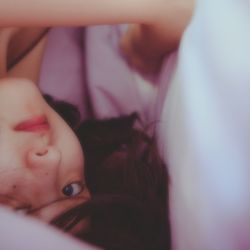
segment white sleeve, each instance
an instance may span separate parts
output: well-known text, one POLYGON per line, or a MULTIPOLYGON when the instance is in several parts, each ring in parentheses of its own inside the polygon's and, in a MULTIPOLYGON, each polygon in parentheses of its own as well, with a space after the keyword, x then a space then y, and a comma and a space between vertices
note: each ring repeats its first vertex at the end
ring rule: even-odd
POLYGON ((194 17, 184 36, 181 44, 178 65, 176 70, 163 107, 162 118, 167 123, 160 127, 161 140, 165 145, 165 156, 169 166, 170 178, 170 203, 173 246, 173 250, 229 250, 250 249, 250 134, 250 4, 250 0, 198 0, 194 17))

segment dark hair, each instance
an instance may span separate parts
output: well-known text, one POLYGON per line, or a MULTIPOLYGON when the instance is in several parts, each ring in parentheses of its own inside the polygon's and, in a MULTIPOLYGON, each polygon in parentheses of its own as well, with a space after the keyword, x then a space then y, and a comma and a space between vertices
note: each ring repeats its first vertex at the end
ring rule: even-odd
POLYGON ((114 118, 102 120, 89 120, 80 124, 79 121, 80 116, 78 110, 73 106, 64 102, 54 100, 50 97, 46 96, 48 102, 65 120, 75 131, 81 143, 85 156, 85 169, 86 181, 92 195, 92 199, 88 202, 77 206, 50 222, 66 231, 69 230, 82 220, 88 217, 92 218, 89 230, 78 233, 74 236, 109 250, 153 250, 170 249, 170 232, 168 216, 168 199, 166 166, 159 156, 154 138, 149 136, 141 128, 138 115, 134 113, 130 115, 114 118))

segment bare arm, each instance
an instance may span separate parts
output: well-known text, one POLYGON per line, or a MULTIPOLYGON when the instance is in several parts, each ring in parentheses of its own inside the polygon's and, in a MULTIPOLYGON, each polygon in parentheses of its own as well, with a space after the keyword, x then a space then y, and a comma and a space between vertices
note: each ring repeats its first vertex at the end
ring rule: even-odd
POLYGON ((45 26, 49 27, 54 26, 79 26, 101 24, 132 23, 142 24, 129 33, 123 44, 124 50, 127 54, 137 56, 136 61, 140 63, 149 62, 153 62, 151 68, 157 66, 163 55, 177 47, 181 36, 191 16, 194 4, 194 0, 0 0, 0 26, 10 27, 11 26, 18 27, 22 26, 29 27, 45 26))
POLYGON ((194 0, 182 0, 180 1, 176 0, 175 2, 171 1, 168 2, 169 6, 159 5, 158 15, 151 21, 146 24, 140 24, 130 25, 129 29, 121 41, 121 46, 130 64, 143 73, 156 73, 160 68, 163 59, 166 54, 178 48, 178 46, 183 33, 189 22, 192 16, 195 2, 194 0))
POLYGON ((24 26, 28 27, 33 26, 78 26, 98 24, 125 23, 143 23, 150 19, 152 9, 154 8, 155 3, 151 0, 0 0, 0 26, 13 26, 17 27, 24 26))
MULTIPOLYGON (((0 26, 24 26, 28 27, 43 26, 78 26, 100 24, 125 23, 140 23, 153 24, 151 23, 173 20, 180 12, 180 8, 186 8, 186 2, 192 0, 0 0, 0 26)), ((182 19, 182 16, 178 16, 178 19, 182 19)))

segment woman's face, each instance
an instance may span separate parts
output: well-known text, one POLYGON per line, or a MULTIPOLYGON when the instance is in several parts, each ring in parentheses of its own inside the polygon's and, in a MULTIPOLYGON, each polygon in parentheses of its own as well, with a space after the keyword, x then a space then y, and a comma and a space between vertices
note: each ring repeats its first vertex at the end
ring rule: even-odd
POLYGON ((49 221, 67 209, 68 209, 91 198, 85 184, 84 175, 84 160, 81 147, 76 137, 73 132, 57 113, 46 103, 36 86, 27 80, 14 78, 0 80, 0 186, 0 203, 11 207, 17 210, 39 217, 45 221, 49 221))

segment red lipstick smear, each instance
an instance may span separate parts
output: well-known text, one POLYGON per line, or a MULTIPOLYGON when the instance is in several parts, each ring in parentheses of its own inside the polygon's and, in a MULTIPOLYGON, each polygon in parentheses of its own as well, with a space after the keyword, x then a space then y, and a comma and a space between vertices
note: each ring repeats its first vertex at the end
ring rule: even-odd
POLYGON ((48 130, 49 129, 49 125, 47 119, 44 115, 39 115, 41 116, 36 116, 30 119, 22 121, 21 123, 17 124, 14 128, 14 130, 19 131, 35 132, 39 132, 48 130))

